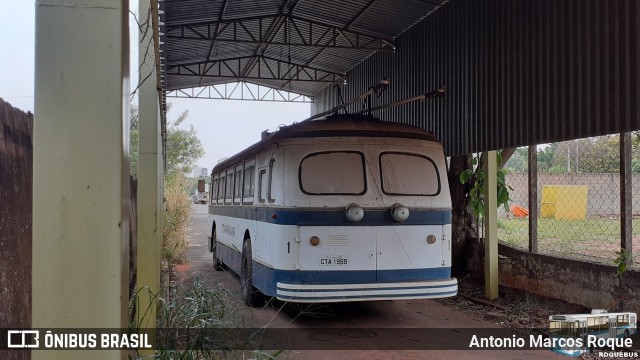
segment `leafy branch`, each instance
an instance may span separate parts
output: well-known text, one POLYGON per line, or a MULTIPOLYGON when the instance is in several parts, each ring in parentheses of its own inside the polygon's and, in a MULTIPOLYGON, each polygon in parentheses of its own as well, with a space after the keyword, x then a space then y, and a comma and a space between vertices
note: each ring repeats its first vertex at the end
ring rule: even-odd
POLYGON ((624 274, 631 263, 631 253, 626 249, 620 249, 622 250, 616 254, 620 255, 614 260, 614 263, 617 267, 616 271, 617 275, 622 275, 624 274))
MULTIPOLYGON (((469 198, 469 204, 468 211, 476 217, 485 212, 485 179, 486 179, 484 167, 482 163, 482 158, 476 157, 472 157, 470 161, 470 167, 463 171, 460 176, 460 182, 463 184, 469 183, 471 187, 468 194, 469 198)), ((506 184, 506 169, 500 168, 497 172, 497 207, 504 206, 505 210, 509 211, 508 203, 510 199, 509 190, 514 190, 506 184)), ((497 163, 502 163, 502 154, 500 150, 497 153, 497 163)))

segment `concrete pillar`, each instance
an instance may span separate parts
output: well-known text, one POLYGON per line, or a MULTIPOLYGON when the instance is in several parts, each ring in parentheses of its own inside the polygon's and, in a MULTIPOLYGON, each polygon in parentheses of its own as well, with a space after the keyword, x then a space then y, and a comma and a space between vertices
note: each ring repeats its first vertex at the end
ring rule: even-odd
POLYGON ((498 250, 497 227, 497 162, 496 151, 484 152, 485 192, 484 232, 485 242, 485 262, 484 266, 485 282, 485 296, 490 300, 498 298, 498 250))
POLYGON ((162 210, 163 164, 158 89, 155 61, 157 55, 155 51, 153 25, 157 26, 157 12, 152 10, 151 3, 157 5, 156 1, 140 0, 139 5, 140 36, 139 51, 140 84, 138 89, 139 109, 139 156, 138 160, 137 249, 137 285, 138 291, 137 312, 138 324, 144 328, 155 328, 156 310, 156 305, 153 301, 160 290, 161 253, 162 241, 162 210))
MULTIPOLYGON (((33 328, 127 328, 128 241, 129 183, 128 172, 129 87, 128 0, 36 0, 36 37, 33 200, 33 328)), ((33 351, 32 359, 121 359, 127 355, 121 351, 70 351, 33 351)))

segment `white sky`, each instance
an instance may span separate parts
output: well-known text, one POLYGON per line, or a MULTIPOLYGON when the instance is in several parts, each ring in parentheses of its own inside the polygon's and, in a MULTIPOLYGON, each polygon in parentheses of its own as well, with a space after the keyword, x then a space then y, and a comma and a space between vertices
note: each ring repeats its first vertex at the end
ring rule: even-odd
MULTIPOLYGON (((310 112, 310 104, 223 100, 187 99, 167 99, 174 105, 167 119, 173 119, 185 110, 189 110, 189 115, 182 127, 188 128, 191 123, 195 128, 206 152, 205 156, 197 162, 198 166, 211 169, 218 159, 232 155, 259 140, 263 129, 275 130, 279 124, 290 124, 308 117, 310 112)), ((0 98, 25 111, 34 111, 34 68, 35 0, 0 0, 0 33, 5 34, 0 45, 0 98)), ((131 43, 137 44, 136 28, 132 27, 130 31, 134 37, 131 43)), ((132 48, 131 59, 137 62, 137 50, 132 48)), ((132 74, 132 90, 137 82, 137 74, 132 74)), ((131 1, 131 10, 136 11, 138 1, 131 1)), ((132 73, 137 67, 137 63, 132 63, 132 73)))

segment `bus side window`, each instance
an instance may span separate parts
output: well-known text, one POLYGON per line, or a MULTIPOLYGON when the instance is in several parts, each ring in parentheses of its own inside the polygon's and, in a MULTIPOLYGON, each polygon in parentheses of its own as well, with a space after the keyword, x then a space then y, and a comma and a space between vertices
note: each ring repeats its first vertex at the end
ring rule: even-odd
POLYGON ((242 195, 244 204, 252 204, 254 200, 255 184, 255 166, 247 166, 244 170, 244 175, 242 195))
POLYGON ((216 177, 213 181, 212 186, 210 192, 210 203, 211 205, 215 204, 217 197, 217 192, 218 180, 216 177))
POLYGON ((268 202, 275 202, 275 200, 272 196, 273 173, 274 169, 275 162, 276 160, 272 158, 269 163, 269 167, 268 182, 267 196, 268 202))
POLYGON ((230 204, 232 203, 233 195, 233 174, 232 170, 228 170, 230 171, 227 171, 225 188, 225 192, 224 203, 226 204, 230 204))
POLYGON ((265 170, 264 168, 259 170, 258 177, 258 200, 261 204, 265 202, 265 196, 267 191, 266 172, 266 168, 265 170))
POLYGON ((243 169, 241 165, 235 167, 234 180, 233 201, 234 204, 238 204, 241 202, 242 190, 242 186, 243 184, 242 179, 243 173, 243 169))

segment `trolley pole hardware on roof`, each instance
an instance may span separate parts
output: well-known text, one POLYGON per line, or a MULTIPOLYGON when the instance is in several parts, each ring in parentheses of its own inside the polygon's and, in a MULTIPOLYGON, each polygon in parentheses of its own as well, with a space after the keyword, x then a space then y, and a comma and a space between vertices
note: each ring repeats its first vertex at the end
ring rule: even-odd
MULTIPOLYGON (((350 115, 356 116, 387 108, 401 105, 412 102, 443 97, 446 92, 446 87, 443 86, 428 93, 401 100, 395 102, 361 110, 350 115)), ((367 91, 360 95, 348 101, 329 110, 312 116, 302 121, 308 121, 315 120, 321 117, 335 113, 360 100, 366 99, 373 94, 383 90, 388 86, 389 83, 386 79, 381 81, 379 85, 372 87, 367 91)))

